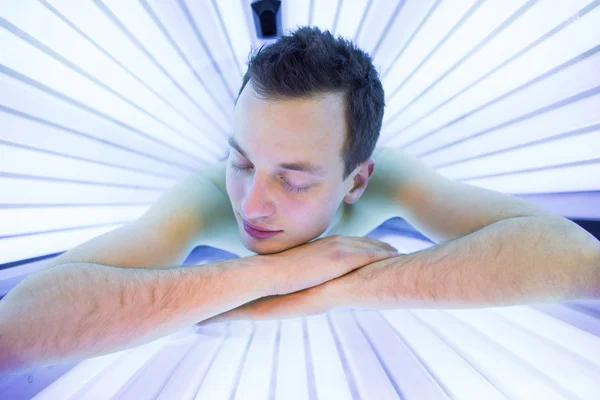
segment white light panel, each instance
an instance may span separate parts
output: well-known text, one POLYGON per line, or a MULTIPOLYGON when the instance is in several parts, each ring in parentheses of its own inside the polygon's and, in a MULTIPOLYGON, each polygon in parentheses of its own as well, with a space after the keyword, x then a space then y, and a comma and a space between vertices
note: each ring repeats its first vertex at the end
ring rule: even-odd
POLYGON ((480 158, 438 169, 438 172, 450 177, 454 180, 463 179, 470 177, 512 172, 563 164, 598 159, 598 149, 600 145, 600 126, 595 130, 591 132, 536 145, 536 146, 521 148, 503 153, 480 158))
POLYGON ((596 178, 600 175, 600 160, 596 159, 594 163, 564 167, 557 167, 544 170, 527 172, 520 172, 516 174, 477 179, 465 180, 464 182, 475 186, 506 193, 518 194, 551 193, 590 191, 598 190, 600 181, 596 178))
POLYGON ((446 398, 445 391, 442 384, 433 376, 413 352, 403 343, 394 330, 389 328, 381 316, 372 311, 360 311, 356 310, 353 313, 360 330, 368 341, 382 366, 385 368, 388 378, 398 393, 407 398, 446 398))
MULTIPOLYGON (((77 105, 65 98, 56 98, 54 93, 39 89, 30 86, 28 81, 22 81, 0 73, 0 100, 3 111, 63 130, 67 135, 74 135, 88 139, 94 143, 104 143, 126 151, 128 155, 133 153, 157 162, 166 171, 170 170, 169 166, 180 171, 194 171, 194 161, 182 156, 179 152, 164 144, 153 140, 143 133, 133 131, 115 121, 95 113, 82 105, 77 105)), ((8 138, 9 132, 1 132, 2 138, 8 138)), ((42 142, 46 136, 41 137, 42 142)))
POLYGON ((445 73, 451 67, 462 59, 485 38, 487 37, 524 4, 526 0, 513 1, 491 0, 484 3, 473 12, 447 41, 408 79, 399 92, 388 93, 386 116, 391 116, 395 113, 402 110, 430 84, 445 73))
MULTIPOLYGON (((117 20, 119 24, 124 26, 142 45, 146 42, 151 42, 153 46, 144 46, 145 49, 154 59, 159 61, 162 68, 169 73, 170 77, 178 77, 177 82, 180 88, 185 89, 188 96, 193 97, 196 91, 205 92, 205 88, 194 74, 185 61, 170 42, 151 19, 149 14, 145 12, 141 3, 131 2, 108 1, 102 2, 96 1, 96 4, 103 13, 113 21, 117 20)), ((190 59, 188 56, 188 61, 192 62, 192 66, 195 66, 193 62, 198 62, 198 59, 190 59)), ((226 109, 226 117, 230 116, 230 109, 226 109)), ((203 60, 207 61, 211 58, 203 57, 203 60)), ((196 101, 201 105, 205 103, 196 101)), ((162 15, 157 13, 157 16, 162 15)))
POLYGON ((233 324, 235 329, 231 333, 226 340, 216 356, 203 380, 202 385, 194 398, 198 400, 203 399, 230 399, 234 393, 239 373, 244 366, 243 362, 249 346, 252 334, 255 328, 251 322, 241 321, 233 324))
POLYGON ((529 398, 562 399, 570 397, 570 393, 561 387, 559 383, 546 378, 533 368, 521 362, 520 358, 511 353, 507 353, 498 343, 474 330, 470 326, 463 323, 446 311, 436 310, 415 310, 410 312, 422 323, 430 328, 458 353, 472 365, 484 374, 485 378, 510 398, 529 398))
MULTIPOLYGON (((212 62, 212 67, 217 71, 219 79, 224 81, 224 87, 233 104, 234 100, 241 83, 241 72, 233 54, 231 52, 222 29, 218 21, 218 16, 214 7, 214 3, 208 2, 201 2, 185 0, 180 1, 181 6, 188 10, 200 35, 208 53, 209 58, 212 62)), ((230 118, 234 107, 230 107, 230 118)), ((206 63, 207 58, 203 58, 206 63)))
POLYGON ((0 236, 12 236, 40 232, 65 229, 100 224, 107 224, 122 221, 134 220, 142 216, 144 212, 148 210, 149 206, 115 206, 111 207, 103 206, 90 206, 88 207, 61 207, 19 208, 0 208, 0 236))
MULTIPOLYGON (((574 51, 568 44, 576 37, 583 36, 587 38, 600 20, 600 8, 597 8, 564 30, 559 37, 558 33, 553 39, 562 41, 556 43, 548 42, 539 46, 485 80, 475 88, 465 93, 454 105, 454 110, 463 109, 471 112, 459 121, 445 127, 439 132, 405 149, 419 153, 447 143, 458 137, 465 136, 519 116, 596 87, 600 79, 596 73, 599 63, 598 52, 581 59, 576 58, 588 51, 596 52, 595 47, 599 45, 598 41, 588 40, 585 46, 580 40, 580 47, 574 51), (574 64, 552 74, 506 97, 496 100, 522 83, 527 83, 527 77, 534 78, 549 70, 556 58, 558 53, 551 44, 558 45, 569 54, 559 58, 563 63, 572 59, 574 64), (476 112, 471 111, 493 99, 497 101, 476 112), (547 59, 546 55, 554 59, 551 61, 547 59)), ((459 116, 454 113, 454 118, 459 116)))
POLYGON ((380 361, 377 354, 372 350, 371 345, 366 337, 361 331, 354 318, 352 313, 348 311, 333 313, 331 324, 342 349, 347 365, 350 377, 348 380, 352 380, 356 388, 358 394, 358 398, 396 399, 400 399, 400 395, 388 377, 384 366, 380 361))
MULTIPOLYGON (((213 0, 212 4, 214 9, 218 14, 219 20, 222 20, 226 30, 225 34, 228 41, 231 43, 233 51, 239 65, 238 72, 241 78, 247 68, 246 64, 250 52, 252 48, 250 28, 247 23, 246 17, 244 13, 246 8, 239 5, 244 4, 239 0, 213 0)), ((241 82, 240 78, 236 78, 234 82, 233 92, 237 96, 241 82)), ((224 62, 227 62, 225 55, 224 62)))
POLYGON ((336 349, 336 340, 329 326, 328 318, 323 314, 305 318, 310 339, 311 353, 311 360, 314 373, 316 391, 319 398, 353 399, 353 393, 348 383, 348 381, 342 360, 336 349))
MULTIPOLYGON (((30 260, 65 251, 140 217, 169 187, 226 155, 225 137, 230 133, 234 99, 239 89, 250 47, 271 42, 257 39, 249 0, 144 0, 137 2, 106 1, 28 0, 8 3, 0 11, 0 213, 0 256, 2 293, 47 262, 30 260)), ((399 147, 427 163, 446 177, 493 190, 536 198, 580 218, 598 218, 594 200, 600 192, 600 49, 600 0, 439 1, 283 0, 282 7, 283 31, 308 23, 353 40, 373 56, 386 92, 386 108, 380 146, 399 147)), ((0 398, 143 399, 439 399, 561 398, 596 399, 600 380, 600 302, 575 302, 467 310, 334 310, 326 314, 276 321, 236 321, 197 329, 189 328, 143 346, 85 360, 49 379, 50 368, 34 369, 16 377, 0 377, 0 398), (39 386, 45 373, 50 386, 37 389, 26 379, 31 375, 39 386)), ((432 247, 433 243, 386 228, 369 235, 408 253, 432 247)), ((203 264, 219 258, 206 254, 203 264)))
POLYGON ((16 260, 23 260, 55 253, 66 251, 100 235, 118 228, 122 223, 112 225, 104 225, 100 227, 82 228, 58 232, 44 233, 36 235, 20 236, 5 238, 0 241, 0 264, 4 264, 16 260))
POLYGON ((235 393, 234 400, 251 400, 259 398, 268 398, 270 393, 274 366, 273 360, 276 353, 277 337, 280 332, 280 327, 276 321, 257 321, 255 324, 256 330, 247 353, 235 393), (262 368, 252 368, 256 365, 262 365, 262 368))
POLYGON ((281 334, 280 341, 277 353, 277 365, 278 369, 274 384, 275 396, 276 399, 304 400, 309 400, 309 385, 307 381, 307 366, 310 362, 306 357, 306 347, 307 343, 304 338, 301 319, 295 318, 281 321, 281 334))
MULTIPOLYGON (((94 381, 97 375, 119 363, 130 355, 126 351, 112 353, 104 356, 83 361, 74 368, 69 371, 69 373, 59 378, 49 387, 35 397, 38 400, 53 400, 62 397, 67 397, 71 398, 75 395, 84 391, 87 385, 94 381)), ((149 347, 157 347, 153 343, 149 347)))
POLYGON ((188 140, 172 133, 165 127, 129 103, 80 74, 75 72, 66 65, 22 40, 14 40, 14 35, 3 28, 0 32, 0 44, 3 50, 0 54, 0 63, 43 84, 60 92, 119 121, 127 123, 137 129, 146 133, 161 142, 168 143, 184 156, 194 159, 194 157, 201 159, 212 160, 198 144, 193 144, 188 140), (189 149, 193 149, 190 153, 189 149))
POLYGON ((283 30, 285 34, 290 30, 295 30, 299 26, 309 25, 309 20, 310 8, 314 0, 310 1, 282 1, 282 12, 283 30))
MULTIPOLYGON (((53 7, 69 21, 74 24, 96 43, 111 54, 124 66, 178 110, 201 126, 208 116, 212 117, 221 129, 225 129, 228 125, 228 114, 222 112, 216 105, 214 97, 207 93, 200 82, 195 81, 183 67, 180 70, 186 80, 182 82, 175 80, 163 64, 161 59, 154 58, 158 63, 153 62, 153 53, 146 53, 95 5, 91 2, 79 3, 75 6, 69 0, 51 0, 49 4, 53 7), (119 42, 119 47, 113 44, 119 42), (186 83, 185 88, 181 83, 186 83)), ((156 15, 166 19, 172 13, 164 12, 156 15)), ((169 32, 174 38, 178 31, 169 29, 169 32)), ((160 35, 156 34, 158 40, 164 41, 160 35)), ((187 25, 181 24, 179 29, 184 29, 187 25)), ((161 2, 161 4, 168 5, 173 2, 161 2)), ((167 51, 168 47, 165 43, 162 47, 167 51)), ((152 17, 144 12, 148 19, 152 17)), ((184 44, 178 41, 179 47, 184 44)))
POLYGON ((323 0, 319 1, 314 1, 314 12, 313 17, 312 24, 318 26, 322 30, 328 30, 332 32, 338 8, 340 2, 343 2, 343 0, 323 0))
POLYGON ((91 161, 84 161, 47 153, 0 143, 0 155, 3 159, 0 163, 0 171, 4 173, 41 177, 49 177, 67 179, 75 179, 79 181, 112 183, 165 189, 177 183, 177 181, 170 178, 157 176, 149 172, 144 173, 111 166, 104 165, 91 161), (73 171, 77 171, 77 175, 73 176, 73 171))
POLYGON ((341 7, 335 31, 333 33, 337 36, 341 36, 352 41, 354 38, 360 23, 367 9, 369 1, 367 0, 359 0, 347 1, 341 0, 341 7))
POLYGON ((543 338, 553 343, 555 347, 562 346, 564 350, 576 354, 578 359, 585 359, 590 364, 591 368, 597 370, 600 366, 600 342, 597 337, 579 329, 571 325, 530 307, 514 306, 516 307, 500 307, 488 309, 523 329, 533 333, 539 338, 543 338), (530 323, 535 320, 535 324, 530 323))
POLYGON ((503 350, 512 354, 524 363, 534 368, 546 378, 554 382, 572 397, 579 398, 589 397, 591 393, 600 393, 600 368, 589 363, 580 361, 578 357, 563 350, 562 346, 557 346, 552 343, 539 341, 535 335, 528 331, 524 331, 500 318, 496 315, 485 310, 451 310, 447 312, 467 324, 480 334, 485 335, 490 339, 500 344, 503 350))
POLYGON ((582 53, 598 43, 594 35, 582 33, 577 40, 573 40, 573 36, 561 39, 564 29, 575 27, 581 21, 572 18, 580 9, 588 5, 589 1, 564 2, 549 0, 536 3, 508 27, 488 42, 485 46, 470 57, 458 68, 438 83, 399 119, 383 128, 386 137, 385 141, 394 146, 406 143, 415 138, 460 116, 459 112, 467 113, 478 105, 484 104, 486 99, 491 100, 496 95, 507 92, 509 88, 514 88, 523 83, 582 53), (423 118, 404 130, 407 125, 426 113, 428 118, 423 118), (496 84, 485 86, 486 82, 490 80, 496 84), (569 42, 569 46, 564 46, 564 42, 569 42), (395 136, 401 130, 402 134, 395 136), (468 96, 471 92, 476 95, 468 96), (449 98, 453 100, 445 103, 449 98))
MULTIPOLYGON (((175 369, 175 367, 168 371, 169 376, 164 381, 164 385, 155 392, 157 400, 167 400, 175 398, 182 399, 194 399, 212 366, 215 359, 224 346, 225 342, 229 337, 229 333, 211 336, 201 335, 195 336, 201 340, 193 341, 191 348, 175 369)), ((157 376, 164 376, 167 371, 163 369, 161 373, 157 373, 157 376)))
POLYGON ((136 371, 144 365, 152 360, 164 347, 165 337, 145 345, 136 347, 127 352, 126 355, 105 369, 102 374, 82 388, 71 397, 73 399, 98 399, 109 398, 112 396, 118 395, 119 391, 126 387, 129 382, 134 379, 136 371))
MULTIPOLYGON (((396 60, 390 69, 386 74, 383 80, 387 98, 414 72, 416 68, 428 54, 434 50, 438 43, 469 10, 475 2, 475 0, 467 0, 455 4, 450 2, 441 2, 430 17, 428 21, 409 45, 401 57, 396 60)), ((385 116, 383 122, 387 122, 385 116)))
POLYGON ((0 204, 88 204, 119 203, 126 202, 130 203, 151 202, 156 201, 163 191, 158 188, 138 188, 110 185, 93 184, 31 179, 24 177, 4 177, 0 173, 0 204), (32 191, 32 185, 36 187, 32 191))
POLYGON ((600 95, 594 93, 598 90, 592 88, 585 97, 577 95, 580 100, 571 101, 568 97, 562 104, 560 98, 551 109, 536 111, 526 114, 521 118, 517 117, 510 123, 480 131, 474 135, 445 148, 439 150, 422 157, 424 161, 436 166, 457 162, 493 151, 497 151, 517 145, 528 145, 546 139, 558 138, 571 132, 593 129, 600 122, 600 118, 593 112, 599 108, 600 95), (453 153, 457 151, 460 155, 453 153))
POLYGON ((4 142, 36 149, 43 151, 70 156, 74 158, 119 166, 129 169, 154 173, 160 176, 173 178, 179 180, 187 174, 177 167, 165 162, 160 162, 152 158, 143 156, 135 150, 131 151, 106 141, 70 131, 55 125, 48 121, 41 121, 30 115, 21 113, 16 110, 6 110, 0 111, 0 125, 4 127, 0 134, 0 140, 4 142))
POLYGON ((391 24, 391 20, 395 15, 395 11, 402 8, 404 0, 391 0, 389 1, 374 1, 370 7, 369 12, 365 17, 360 28, 360 32, 356 38, 356 44, 362 49, 372 55, 380 39, 384 38, 388 24, 391 24))
MULTIPOLYGON (((135 105, 180 136, 189 138, 193 141, 199 139, 193 135, 204 126, 208 125, 208 120, 203 120, 201 125, 194 125, 175 110, 166 106, 159 96, 129 74, 110 58, 57 16, 48 8, 38 2, 26 0, 23 5, 28 7, 28 14, 14 8, 9 8, 5 16, 9 21, 75 65, 83 71, 97 79, 124 98, 135 105), (32 13, 45 22, 41 24, 35 19, 29 17, 32 13), (52 31, 52 35, 47 35, 48 30, 52 31)), ((202 136, 207 136, 205 131, 202 136)))
MULTIPOLYGON (((381 76, 383 76, 398 56, 400 56, 419 28, 425 21, 428 14, 435 5, 439 3, 439 0, 433 0, 411 1, 409 0, 404 2, 400 11, 394 20, 385 39, 381 43, 376 55, 374 57, 374 61, 380 72, 381 76)), ((356 24, 353 28, 356 29, 356 24)))
POLYGON ((475 399, 479 398, 494 399, 505 399, 504 395, 490 382, 483 377, 476 369, 450 347, 433 331, 419 321, 408 310, 382 310, 380 313, 400 337, 404 343, 412 349, 418 356, 420 361, 438 381, 444 382, 445 387, 451 398, 464 399, 475 399))

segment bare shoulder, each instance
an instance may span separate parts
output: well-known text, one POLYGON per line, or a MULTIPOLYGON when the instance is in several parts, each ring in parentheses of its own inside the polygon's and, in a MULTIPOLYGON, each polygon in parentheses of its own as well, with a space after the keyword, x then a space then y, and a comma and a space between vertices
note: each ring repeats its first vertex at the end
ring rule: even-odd
POLYGON ((373 157, 376 161, 375 171, 379 178, 385 178, 386 184, 391 191, 390 194, 396 198, 401 197, 408 187, 416 183, 429 182, 434 183, 441 180, 442 177, 431 167, 411 154, 404 152, 397 148, 387 147, 383 147, 375 151, 373 157))
POLYGON ((181 264, 189 254, 205 237, 213 234, 217 225, 231 213, 230 203, 219 189, 211 181, 205 169, 190 174, 165 191, 160 196, 140 218, 129 222, 114 230, 105 233, 78 245, 50 261, 44 268, 49 268, 62 264, 73 262, 85 262, 125 268, 163 268, 181 264))
POLYGON ((225 175, 226 171, 226 160, 222 160, 198 172, 202 179, 207 183, 211 183, 210 187, 205 188, 202 192, 198 194, 198 202, 202 212, 204 225, 203 234, 212 235, 212 231, 229 222, 233 214, 228 196, 227 196, 225 175))
POLYGON ((412 168, 406 166, 412 164, 398 149, 387 147, 377 147, 374 151, 372 156, 375 161, 375 170, 369 181, 367 188, 363 196, 374 210, 378 208, 388 210, 389 217, 404 217, 406 212, 400 200, 402 193, 410 181, 414 180, 417 177, 412 168))
POLYGON ((375 161, 375 170, 369 181, 367 189, 372 192, 376 192, 381 196, 392 197, 394 189, 393 185, 398 179, 399 172, 396 165, 397 161, 394 158, 395 153, 393 148, 383 147, 377 147, 374 151, 372 156, 375 161))
POLYGON ((217 178, 222 167, 223 161, 204 168, 189 175, 164 193, 160 197, 146 214, 142 218, 154 224, 158 221, 165 221, 164 225, 169 227, 169 231, 175 233, 184 232, 187 237, 191 237, 194 242, 198 243, 207 235, 211 235, 215 228, 225 220, 231 212, 231 207, 226 195, 225 188, 219 187, 217 178))
POLYGON ((225 159, 214 164, 206 168, 200 172, 203 176, 209 179, 221 190, 224 195, 226 195, 226 164, 227 160, 225 159))

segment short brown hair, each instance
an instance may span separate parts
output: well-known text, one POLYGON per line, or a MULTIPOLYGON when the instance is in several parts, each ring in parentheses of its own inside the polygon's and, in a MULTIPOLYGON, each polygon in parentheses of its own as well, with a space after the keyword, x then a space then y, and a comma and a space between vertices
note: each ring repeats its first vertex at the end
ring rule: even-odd
POLYGON ((340 92, 345 93, 348 127, 349 134, 344 143, 341 156, 345 164, 343 180, 345 180, 358 165, 371 157, 379 137, 382 124, 385 102, 384 90, 370 56, 350 41, 341 37, 336 38, 328 31, 322 32, 318 27, 300 27, 279 39, 271 45, 261 47, 255 54, 251 54, 238 98, 249 80, 258 94, 267 99, 307 97, 328 92, 340 92))

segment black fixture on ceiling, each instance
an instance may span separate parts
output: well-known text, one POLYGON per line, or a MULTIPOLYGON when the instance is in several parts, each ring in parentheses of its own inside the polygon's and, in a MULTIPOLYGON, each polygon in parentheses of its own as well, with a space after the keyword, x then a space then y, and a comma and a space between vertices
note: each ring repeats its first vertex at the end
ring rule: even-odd
POLYGON ((253 12, 253 17, 258 39, 263 39, 274 38, 280 36, 282 31, 281 24, 281 1, 269 0, 260 0, 252 3, 251 5, 253 12))

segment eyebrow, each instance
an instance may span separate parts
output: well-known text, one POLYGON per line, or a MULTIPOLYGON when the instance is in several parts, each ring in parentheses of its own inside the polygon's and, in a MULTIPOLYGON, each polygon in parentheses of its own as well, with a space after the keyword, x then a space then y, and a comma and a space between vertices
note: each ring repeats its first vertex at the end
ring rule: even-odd
MULTIPOLYGON (((300 161, 296 161, 289 163, 282 163, 278 165, 279 168, 298 171, 305 172, 317 175, 324 176, 325 172, 323 168, 314 164, 310 162, 300 161)), ((228 144, 245 157, 249 159, 247 154, 231 135, 228 139, 228 144)))

